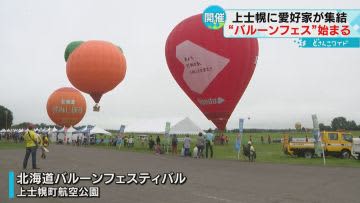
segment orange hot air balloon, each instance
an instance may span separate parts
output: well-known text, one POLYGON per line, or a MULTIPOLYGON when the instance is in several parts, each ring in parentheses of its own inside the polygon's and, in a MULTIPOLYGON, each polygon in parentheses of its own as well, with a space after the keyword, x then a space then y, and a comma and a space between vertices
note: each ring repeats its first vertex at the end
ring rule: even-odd
POLYGON ((47 104, 47 112, 51 120, 58 125, 67 127, 73 126, 80 122, 84 116, 86 112, 86 102, 84 96, 77 90, 73 88, 69 87, 63 87, 53 92, 48 99, 47 104))
POLYGON ((65 59, 67 59, 67 64, 66 69, 68 78, 72 85, 81 91, 90 94, 96 104, 94 107, 94 112, 99 110, 98 104, 103 94, 113 89, 124 79, 126 71, 126 61, 121 49, 109 42, 92 40, 94 41, 81 42, 77 41, 69 44, 65 53, 65 59))

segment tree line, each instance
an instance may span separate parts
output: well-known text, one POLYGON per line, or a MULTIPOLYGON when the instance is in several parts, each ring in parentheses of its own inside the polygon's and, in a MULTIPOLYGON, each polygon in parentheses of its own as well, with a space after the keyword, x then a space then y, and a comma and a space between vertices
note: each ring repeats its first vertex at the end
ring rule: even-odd
MULTIPOLYGON (((341 117, 336 117, 332 119, 331 123, 327 125, 323 123, 318 124, 321 131, 325 130, 326 131, 346 130, 351 131, 360 130, 360 125, 357 125, 355 121, 353 120, 348 120, 344 117, 340 116, 341 117)), ((13 119, 13 115, 12 111, 3 106, 0 105, 0 129, 7 128, 27 128, 30 123, 28 122, 24 122, 14 125, 12 125, 13 119)), ((246 133, 267 132, 284 132, 299 131, 306 132, 310 130, 303 127, 299 129, 290 129, 292 128, 284 129, 244 129, 245 134, 246 133)), ((50 125, 43 123, 39 123, 41 124, 35 124, 36 129, 37 128, 45 128, 54 127, 54 125, 50 125)), ((227 129, 226 132, 238 133, 240 129, 227 129)), ((212 131, 218 132, 217 128, 212 131)), ((211 128, 208 130, 212 130, 211 128)))
POLYGON ((344 117, 336 117, 331 121, 330 125, 326 125, 323 123, 319 123, 319 127, 321 131, 324 130, 328 131, 333 130, 360 130, 360 125, 357 125, 355 121, 353 120, 348 120, 344 117))

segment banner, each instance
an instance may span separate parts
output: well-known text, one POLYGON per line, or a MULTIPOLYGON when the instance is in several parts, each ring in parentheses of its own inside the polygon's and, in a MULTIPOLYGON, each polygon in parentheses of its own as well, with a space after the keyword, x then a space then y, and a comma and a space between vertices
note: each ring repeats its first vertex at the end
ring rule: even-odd
POLYGON ((208 29, 215 30, 222 29, 224 38, 292 38, 295 46, 302 48, 360 48, 360 9, 340 9, 336 8, 328 9, 300 9, 296 8, 290 9, 277 8, 265 9, 241 9, 231 8, 225 9, 217 5, 213 5, 206 8, 202 14, 202 19, 203 23, 208 29))
POLYGON ((244 119, 239 119, 239 134, 237 136, 235 144, 235 149, 239 152, 240 152, 241 146, 241 140, 243 132, 243 129, 244 119))
POLYGON ((313 116, 312 114, 313 126, 313 136, 315 140, 314 146, 315 148, 315 155, 319 157, 321 157, 322 151, 320 135, 319 125, 318 121, 317 116, 315 113, 313 116))
POLYGON ((120 127, 119 134, 123 134, 125 129, 125 125, 121 125, 120 127))
POLYGON ((123 136, 125 129, 125 125, 121 125, 119 130, 118 135, 119 138, 123 136))
POLYGON ((170 122, 166 122, 165 131, 165 136, 169 136, 170 128, 171 123, 170 122))
POLYGON ((243 133, 243 129, 244 119, 239 119, 239 133, 242 134, 243 133))

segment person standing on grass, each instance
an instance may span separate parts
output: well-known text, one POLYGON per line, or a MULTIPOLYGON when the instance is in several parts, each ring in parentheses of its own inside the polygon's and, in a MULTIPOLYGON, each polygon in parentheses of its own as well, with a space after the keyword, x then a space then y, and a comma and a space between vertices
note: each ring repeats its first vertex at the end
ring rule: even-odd
POLYGON ((140 137, 141 146, 144 147, 145 143, 145 137, 140 137))
POLYGON ((119 150, 120 150, 122 142, 122 140, 121 136, 118 136, 116 143, 117 146, 119 150))
POLYGON ((200 131, 197 141, 198 154, 197 157, 199 158, 203 158, 204 154, 203 156, 203 152, 205 143, 205 140, 202 133, 200 131))
POLYGON ((133 147, 133 145, 134 141, 132 136, 130 136, 129 139, 128 143, 129 147, 133 147))
POLYGON ((208 130, 208 131, 205 136, 206 138, 206 144, 205 153, 207 159, 208 157, 208 153, 210 149, 210 158, 213 158, 213 142, 214 136, 211 130, 208 130))
POLYGON ((249 154, 248 153, 249 157, 249 162, 253 162, 255 159, 255 155, 256 157, 255 152, 255 148, 253 146, 251 141, 248 142, 249 154))
POLYGON ((184 154, 185 158, 186 156, 190 156, 190 152, 191 138, 190 139, 189 135, 186 135, 185 139, 184 137, 184 154))
POLYGON ((261 143, 264 144, 264 138, 261 134, 261 143))
POLYGON ((126 135, 124 138, 124 147, 127 147, 128 145, 128 137, 126 135))
POLYGON ((172 155, 177 155, 177 147, 178 141, 175 133, 172 138, 172 155))
POLYGON ((268 144, 271 144, 271 138, 269 134, 268 137, 268 144))
POLYGON ((25 169, 27 168, 27 164, 30 154, 32 157, 32 168, 35 169, 39 169, 36 164, 36 154, 38 143, 37 137, 34 131, 33 130, 33 125, 29 125, 28 130, 28 131, 23 134, 26 147, 26 153, 23 162, 23 169, 25 169))
POLYGON ((225 139, 224 135, 222 134, 221 133, 220 139, 221 145, 224 145, 225 139))
POLYGON ((161 141, 159 135, 157 135, 156 142, 157 146, 158 144, 159 146, 161 141))
POLYGON ((155 143, 151 135, 150 136, 148 141, 149 149, 151 150, 155 149, 154 148, 155 143))

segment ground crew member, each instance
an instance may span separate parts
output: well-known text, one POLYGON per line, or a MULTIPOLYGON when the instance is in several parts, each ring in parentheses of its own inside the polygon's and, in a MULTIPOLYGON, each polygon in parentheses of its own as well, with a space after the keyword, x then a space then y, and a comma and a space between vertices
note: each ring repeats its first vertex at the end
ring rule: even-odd
POLYGON ((213 142, 214 136, 211 130, 208 130, 208 131, 205 136, 206 136, 206 143, 205 152, 206 158, 208 158, 208 154, 210 150, 210 158, 213 158, 213 142))
POLYGON ((25 135, 23 135, 26 147, 26 153, 23 162, 23 169, 26 169, 27 167, 27 163, 30 155, 31 153, 32 159, 32 168, 34 169, 38 169, 36 163, 36 153, 38 144, 37 137, 34 131, 33 130, 33 125, 29 125, 28 130, 28 131, 23 134, 25 135))

